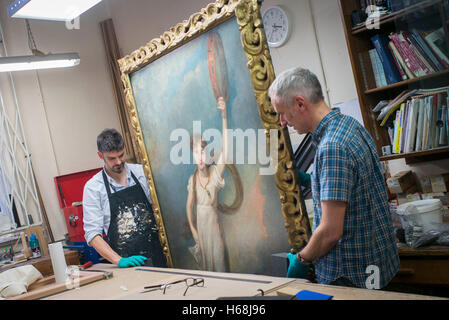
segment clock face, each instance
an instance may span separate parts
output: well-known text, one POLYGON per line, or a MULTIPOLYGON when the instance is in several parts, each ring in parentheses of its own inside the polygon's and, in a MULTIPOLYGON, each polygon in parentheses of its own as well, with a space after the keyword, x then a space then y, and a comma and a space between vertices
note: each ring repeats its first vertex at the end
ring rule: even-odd
POLYGON ((274 47, 278 47, 285 43, 287 39, 289 26, 288 23, 288 19, 286 14, 280 7, 276 6, 268 7, 263 14, 262 18, 267 39, 269 46, 274 47))

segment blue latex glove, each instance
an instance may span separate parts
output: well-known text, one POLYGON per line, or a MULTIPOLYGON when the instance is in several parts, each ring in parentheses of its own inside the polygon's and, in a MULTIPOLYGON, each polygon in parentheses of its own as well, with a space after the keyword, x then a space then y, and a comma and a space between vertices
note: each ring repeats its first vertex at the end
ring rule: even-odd
POLYGON ((306 265, 302 263, 297 259, 296 254, 288 253, 287 256, 289 263, 287 274, 287 278, 306 278, 310 268, 310 265, 306 265))
POLYGON ((147 260, 147 258, 143 256, 133 256, 126 258, 122 258, 119 260, 118 267, 120 268, 124 268, 133 267, 142 266, 145 264, 145 260, 147 260))
POLYGON ((299 170, 297 170, 299 177, 300 181, 300 185, 305 188, 309 187, 311 182, 311 175, 307 173, 305 173, 299 170))

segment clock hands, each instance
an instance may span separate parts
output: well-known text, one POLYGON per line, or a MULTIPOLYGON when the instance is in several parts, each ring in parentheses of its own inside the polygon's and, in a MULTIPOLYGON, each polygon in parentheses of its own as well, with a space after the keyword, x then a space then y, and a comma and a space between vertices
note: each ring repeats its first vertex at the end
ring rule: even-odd
MULTIPOLYGON (((275 41, 275 40, 274 38, 276 33, 277 35, 280 28, 281 29, 284 27, 282 26, 276 25, 276 23, 274 23, 271 25, 272 29, 270 33, 269 31, 268 38, 271 41, 275 41)), ((278 35, 276 38, 279 38, 278 35)), ((279 39, 275 39, 277 40, 279 40, 279 39)))

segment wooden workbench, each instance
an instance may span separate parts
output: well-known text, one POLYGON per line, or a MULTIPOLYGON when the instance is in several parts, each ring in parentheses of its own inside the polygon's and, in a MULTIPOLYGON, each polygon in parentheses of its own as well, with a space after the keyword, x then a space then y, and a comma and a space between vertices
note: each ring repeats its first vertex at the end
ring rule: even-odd
POLYGON ((112 271, 112 278, 83 286, 76 290, 71 290, 45 298, 49 300, 105 300, 181 300, 216 299, 220 297, 253 296, 260 294, 259 288, 268 294, 293 281, 293 279, 245 274, 211 272, 195 270, 144 267, 134 268, 122 268, 109 264, 96 264, 87 271, 97 270, 112 271), (183 279, 189 277, 204 278, 204 287, 190 287, 185 297, 183 295, 186 286, 182 283, 171 286, 164 295, 161 290, 141 294, 144 286, 157 285, 183 279))
POLYGON ((449 287, 449 247, 445 246, 431 246, 414 249, 408 246, 399 247, 399 252, 401 267, 393 281, 393 283, 404 283, 430 285, 444 285, 449 287))
POLYGON ((263 290, 266 296, 293 295, 301 290, 309 290, 332 295, 334 300, 419 300, 440 299, 434 297, 373 290, 349 288, 314 284, 302 279, 295 279, 246 274, 230 273, 220 273, 192 270, 164 268, 155 268, 145 267, 121 269, 109 264, 96 264, 90 270, 97 270, 112 271, 113 277, 109 279, 95 282, 76 289, 53 295, 45 298, 47 300, 171 300, 214 300, 220 297, 247 297, 260 295, 259 289, 263 290), (144 286, 162 284, 186 278, 186 277, 203 278, 205 282, 204 288, 194 287, 189 288, 185 297, 183 295, 186 286, 182 283, 174 285, 167 289, 165 295, 159 290, 145 293, 141 293, 144 286))
POLYGON ((356 288, 351 288, 338 286, 324 285, 312 283, 306 283, 295 281, 288 284, 285 287, 277 289, 276 292, 279 295, 293 295, 302 290, 307 290, 333 296, 332 300, 447 300, 449 299, 439 297, 420 295, 386 291, 382 290, 372 290, 356 288))
POLYGON ((449 247, 445 246, 430 246, 414 249, 411 247, 403 245, 399 249, 400 265, 400 269, 388 286, 388 290, 407 292, 426 295, 449 297, 449 247))
MULTIPOLYGON (((52 265, 50 255, 40 257, 14 263, 0 267, 0 273, 10 269, 15 268, 26 265, 32 265, 44 276, 52 275, 54 273, 52 265)), ((77 251, 71 250, 64 250, 64 253, 66 260, 67 265, 80 265, 79 255, 77 251)))

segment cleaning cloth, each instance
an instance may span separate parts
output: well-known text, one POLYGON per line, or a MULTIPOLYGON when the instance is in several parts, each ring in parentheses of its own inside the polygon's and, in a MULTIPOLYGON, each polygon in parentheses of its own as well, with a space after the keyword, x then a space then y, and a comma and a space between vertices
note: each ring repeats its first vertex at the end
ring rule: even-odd
POLYGON ((42 274, 32 265, 24 265, 26 266, 17 267, 0 273, 0 297, 4 298, 13 297, 27 292, 28 286, 30 285, 39 279, 43 278, 42 274))

